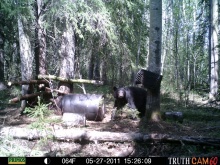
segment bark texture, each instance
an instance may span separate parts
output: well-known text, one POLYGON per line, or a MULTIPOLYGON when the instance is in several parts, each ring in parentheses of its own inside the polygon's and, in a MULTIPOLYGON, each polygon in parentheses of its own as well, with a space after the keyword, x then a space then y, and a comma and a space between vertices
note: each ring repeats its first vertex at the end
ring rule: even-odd
MULTIPOLYGON (((33 69, 32 67, 33 63, 33 56, 31 52, 31 46, 30 42, 29 37, 25 31, 24 28, 22 20, 20 16, 18 18, 18 22, 19 40, 20 51, 21 69, 22 81, 27 81, 32 79, 33 69)), ((22 85, 22 95, 23 95, 27 94, 29 89, 29 85, 22 85)), ((23 110, 26 106, 26 102, 24 99, 21 104, 21 110, 23 110)))
MULTIPOLYGON (((148 66, 148 70, 155 73, 160 75, 161 71, 161 57, 162 31, 162 1, 160 0, 150 0, 150 22, 149 41, 149 49, 148 66)), ((148 92, 147 103, 147 110, 146 114, 148 119, 149 117, 152 121, 156 121, 160 120, 160 90, 157 90, 159 91, 155 93, 150 91, 148 92)))
POLYGON ((5 127, 0 129, 0 135, 3 136, 7 136, 15 138, 31 140, 34 140, 49 137, 47 138, 52 138, 56 140, 67 141, 86 142, 84 141, 91 142, 130 142, 134 141, 147 142, 153 143, 151 142, 172 143, 177 143, 182 144, 186 143, 191 144, 209 145, 219 147, 220 145, 220 139, 212 138, 201 137, 197 137, 181 136, 183 137, 169 135, 167 134, 156 134, 158 133, 152 134, 132 133, 110 132, 90 131, 86 130, 74 129, 73 128, 69 129, 61 129, 45 130, 29 129, 27 128, 5 127))
POLYGON ((210 67, 210 88, 209 99, 211 100, 215 100, 218 93, 218 63, 219 58, 218 53, 218 0, 210 0, 210 27, 209 45, 210 67))
MULTIPOLYGON (((74 72, 75 54, 75 36, 72 25, 71 24, 67 22, 66 25, 65 29, 62 36, 61 49, 60 53, 61 59, 60 71, 59 76, 62 77, 70 79, 68 78, 74 78, 74 72)), ((65 82, 61 82, 59 85, 59 90, 66 92, 64 93, 69 93, 73 92, 73 88, 72 88, 71 84, 65 82)))

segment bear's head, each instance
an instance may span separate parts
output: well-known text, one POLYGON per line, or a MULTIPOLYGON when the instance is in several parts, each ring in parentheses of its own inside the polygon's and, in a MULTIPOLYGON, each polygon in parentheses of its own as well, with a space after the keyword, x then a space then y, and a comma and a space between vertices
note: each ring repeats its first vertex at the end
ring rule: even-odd
POLYGON ((114 103, 114 107, 118 107, 116 108, 119 109, 123 107, 123 105, 124 107, 126 103, 127 105, 126 94, 126 90, 123 88, 121 88, 113 87, 114 94, 113 94, 115 99, 114 103))
POLYGON ((114 98, 121 98, 119 99, 124 98, 126 97, 126 93, 124 88, 118 88, 114 86, 113 88, 114 92, 114 98))

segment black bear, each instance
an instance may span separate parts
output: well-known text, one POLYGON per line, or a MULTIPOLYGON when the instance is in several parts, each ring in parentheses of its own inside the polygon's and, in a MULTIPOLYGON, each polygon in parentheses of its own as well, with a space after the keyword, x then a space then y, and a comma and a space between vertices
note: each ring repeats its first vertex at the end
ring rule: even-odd
POLYGON ((132 109, 136 109, 140 112, 140 116, 144 116, 146 108, 147 91, 145 89, 137 87, 123 87, 121 88, 113 87, 114 93, 115 102, 114 104, 114 108, 117 107, 115 108, 119 109, 123 107, 128 103, 128 107, 132 109))

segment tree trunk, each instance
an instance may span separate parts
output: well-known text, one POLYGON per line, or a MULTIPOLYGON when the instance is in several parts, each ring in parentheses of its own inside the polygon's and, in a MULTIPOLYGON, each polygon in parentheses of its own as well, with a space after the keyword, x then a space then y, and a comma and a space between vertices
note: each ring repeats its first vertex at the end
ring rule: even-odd
POLYGON ((91 79, 100 80, 100 59, 98 49, 99 49, 99 45, 98 45, 99 43, 97 42, 97 38, 95 38, 93 39, 91 54, 89 64, 88 78, 91 79))
POLYGON ((210 19, 209 42, 209 46, 210 66, 210 88, 209 99, 211 100, 215 100, 217 96, 218 90, 218 0, 210 0, 210 19))
POLYGON ((187 55, 186 63, 187 69, 186 67, 186 72, 187 80, 185 80, 185 106, 188 104, 189 100, 189 94, 191 87, 191 76, 190 72, 191 74, 190 69, 190 60, 189 45, 189 30, 187 30, 187 34, 186 45, 186 57, 187 55))
POLYGON ((4 57, 3 59, 4 53, 3 54, 4 45, 4 40, 2 35, 0 32, 0 82, 4 81, 4 57))
MULTIPOLYGON (((160 75, 161 73, 161 47, 162 41, 161 43, 162 33, 162 1, 160 0, 150 0, 150 22, 149 41, 149 49, 148 66, 148 70, 155 73, 160 75)), ((157 121, 160 120, 160 91, 159 89, 156 93, 152 93, 151 91, 148 92, 147 103, 148 104, 146 113, 149 118, 153 121, 157 121)))
MULTIPOLYGON (((94 75, 94 60, 95 62, 94 50, 92 50, 90 59, 89 64, 88 78, 91 79, 93 79, 94 75)), ((94 49, 93 47, 92 49, 94 49)))
POLYGON ((100 70, 100 80, 104 82, 104 84, 107 84, 108 79, 107 78, 107 67, 108 67, 107 63, 108 59, 109 59, 107 54, 108 50, 107 49, 107 45, 105 44, 103 48, 103 55, 104 59, 101 61, 100 70))
MULTIPOLYGON (((178 26, 176 25, 177 27, 175 27, 174 38, 173 48, 173 52, 175 59, 175 75, 176 83, 176 87, 178 91, 178 93, 180 94, 179 75, 179 66, 178 53, 178 26)), ((179 99, 181 100, 181 96, 179 95, 179 99)))
POLYGON ((95 63, 94 70, 94 79, 96 80, 100 80, 100 54, 98 53, 96 53, 95 63))
POLYGON ((104 84, 108 84, 107 71, 107 61, 105 58, 102 62, 101 67, 101 82, 102 80, 104 84))
POLYGON ((74 67, 74 77, 77 78, 82 78, 81 67, 81 61, 80 63, 81 55, 80 57, 81 53, 80 53, 81 51, 80 46, 81 48, 81 43, 79 37, 78 38, 75 34, 75 49, 76 47, 75 51, 75 55, 74 62, 75 60, 74 67))
MULTIPOLYGON (((25 33, 21 17, 19 15, 18 20, 18 25, 19 39, 20 51, 21 69, 22 81, 27 81, 32 79, 33 69, 32 70, 33 62, 33 57, 31 53, 31 46, 29 38, 29 36, 25 33)), ((29 89, 29 85, 22 85, 22 95, 23 95, 27 94, 29 89)), ((21 111, 22 109, 23 111, 26 106, 26 102, 24 99, 21 104, 21 111)))
MULTIPOLYGON (((61 60, 60 71, 59 76, 64 78, 68 78, 69 79, 74 78, 74 72, 75 54, 75 36, 73 28, 71 24, 67 20, 66 23, 66 27, 64 28, 65 30, 63 33, 62 37, 61 50, 60 54, 61 60)), ((66 93, 70 93, 74 91, 73 90, 72 84, 67 83, 65 82, 61 82, 59 85, 59 90, 60 90, 66 93)))
POLYGON ((165 31, 163 38, 164 36, 164 40, 163 43, 164 47, 162 59, 161 64, 161 75, 163 75, 165 60, 168 53, 168 49, 169 45, 167 41, 168 41, 168 39, 170 27, 169 13, 166 9, 166 17, 164 21, 166 23, 163 23, 167 26, 166 29, 166 33, 165 31))
POLYGON ((43 5, 42 0, 36 0, 36 25, 37 23, 36 30, 36 38, 35 53, 36 71, 36 77, 39 74, 47 74, 46 63, 46 46, 45 29, 43 28, 43 24, 42 20, 43 18, 42 13, 43 15, 42 6, 43 5))
POLYGON ((124 51, 123 53, 123 46, 121 49, 121 56, 119 56, 119 64, 118 75, 119 81, 118 79, 119 85, 119 86, 123 86, 124 84, 123 68, 123 59, 124 53, 123 55, 124 51))

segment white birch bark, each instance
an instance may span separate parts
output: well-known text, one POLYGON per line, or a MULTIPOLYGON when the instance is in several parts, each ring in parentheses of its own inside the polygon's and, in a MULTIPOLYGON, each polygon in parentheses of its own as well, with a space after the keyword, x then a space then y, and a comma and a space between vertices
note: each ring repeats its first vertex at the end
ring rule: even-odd
MULTIPOLYGON (((159 75, 161 74, 161 55, 162 35, 162 1, 160 0, 150 0, 150 21, 149 40, 149 49, 148 66, 148 70, 155 73, 159 75)), ((159 121, 160 119, 160 90, 159 90, 155 93, 154 93, 149 90, 148 92, 147 101, 147 110, 146 114, 147 118, 153 121, 159 121)))
POLYGON ((210 59, 210 66, 211 64, 210 71, 210 88, 209 99, 214 100, 215 100, 218 92, 218 59, 219 61, 218 52, 218 0, 210 0, 211 10, 210 9, 211 13, 211 19, 210 21, 211 25, 210 33, 211 31, 210 37, 211 41, 210 42, 210 54, 211 58, 210 59))

